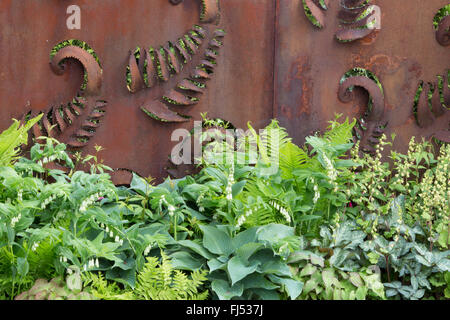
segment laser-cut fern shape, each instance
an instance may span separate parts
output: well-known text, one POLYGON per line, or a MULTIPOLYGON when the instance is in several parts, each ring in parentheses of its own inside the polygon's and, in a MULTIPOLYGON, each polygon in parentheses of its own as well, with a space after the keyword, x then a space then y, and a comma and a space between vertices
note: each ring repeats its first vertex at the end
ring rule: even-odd
MULTIPOLYGON (((52 137, 67 144, 69 150, 76 150, 85 147, 90 139, 93 137, 106 111, 106 102, 95 97, 99 95, 102 83, 102 71, 97 56, 91 51, 86 49, 86 45, 82 46, 72 45, 75 41, 66 41, 61 44, 57 45, 58 50, 52 50, 51 67, 54 72, 59 75, 63 74, 65 70, 65 63, 67 59, 74 59, 80 62, 84 69, 84 82, 80 91, 72 101, 66 104, 58 105, 52 107, 45 111, 30 111, 23 116, 24 121, 38 114, 43 114, 41 120, 32 127, 32 135, 36 139, 43 136, 52 137)), ((82 43, 80 40, 75 43, 82 43)))
POLYGON ((222 40, 225 35, 223 30, 217 29, 208 40, 208 30, 196 24, 192 29, 174 42, 170 42, 156 49, 152 47, 145 49, 138 48, 130 53, 129 64, 127 71, 127 86, 130 92, 134 93, 167 82, 177 75, 182 75, 182 80, 173 88, 166 91, 160 98, 144 104, 141 108, 146 114, 157 120, 165 122, 180 122, 187 121, 187 118, 169 109, 168 106, 180 107, 194 105, 198 103, 201 95, 206 91, 206 81, 210 79, 216 65, 219 50, 223 44, 222 40), (203 56, 198 56, 199 52, 203 52, 203 56), (189 65, 197 65, 189 69, 189 65))

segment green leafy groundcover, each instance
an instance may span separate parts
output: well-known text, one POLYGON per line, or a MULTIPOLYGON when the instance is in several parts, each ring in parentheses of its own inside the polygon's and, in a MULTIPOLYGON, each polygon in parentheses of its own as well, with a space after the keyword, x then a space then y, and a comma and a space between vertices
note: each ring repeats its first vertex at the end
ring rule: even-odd
POLYGON ((5 150, 0 169, 0 299, 146 299, 196 299, 300 299, 342 300, 385 299, 450 299, 449 203, 450 199, 450 145, 442 145, 439 152, 429 143, 412 139, 406 154, 390 151, 391 165, 382 161, 381 152, 391 144, 383 136, 374 156, 360 155, 358 144, 351 143, 354 122, 335 119, 322 135, 308 137, 304 146, 296 146, 275 120, 260 135, 249 125, 250 135, 235 145, 254 148, 241 148, 212 141, 205 150, 200 173, 177 180, 168 179, 159 186, 135 174, 129 187, 116 187, 110 180, 107 167, 96 156, 76 157, 77 161, 91 164, 91 172, 73 171, 74 164, 66 152, 65 145, 48 138, 32 147, 29 158, 17 157, 18 148, 24 141, 24 133, 17 124, 0 138, 0 150, 5 150), (234 158, 218 165, 221 147, 232 149, 234 158), (46 163, 55 161, 72 169, 69 173, 47 168, 46 163))

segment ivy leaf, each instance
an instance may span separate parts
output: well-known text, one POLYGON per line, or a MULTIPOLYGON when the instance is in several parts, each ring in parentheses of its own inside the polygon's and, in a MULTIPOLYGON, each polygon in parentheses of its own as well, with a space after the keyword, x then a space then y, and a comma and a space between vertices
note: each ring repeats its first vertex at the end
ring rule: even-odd
POLYGON ((310 251, 298 250, 292 253, 291 253, 288 259, 288 264, 291 264, 296 263, 303 260, 309 260, 310 258, 310 251))
POLYGON ((325 263, 325 259, 322 257, 318 255, 314 254, 310 254, 310 257, 311 263, 317 265, 321 267, 324 267, 325 263))
POLYGON ((303 282, 292 279, 289 279, 278 277, 274 275, 269 275, 269 279, 278 284, 283 285, 286 291, 289 295, 292 300, 295 300, 302 292, 304 284, 303 282))

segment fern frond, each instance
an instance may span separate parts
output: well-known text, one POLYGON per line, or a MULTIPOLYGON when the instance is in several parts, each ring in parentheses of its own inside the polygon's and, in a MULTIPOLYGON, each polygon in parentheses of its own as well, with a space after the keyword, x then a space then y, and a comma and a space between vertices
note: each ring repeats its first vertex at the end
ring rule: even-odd
POLYGON ((282 172, 282 178, 289 179, 293 178, 292 170, 299 169, 307 167, 310 164, 311 160, 307 152, 291 142, 284 145, 280 150, 280 168, 282 172))
POLYGON ((7 129, 0 134, 0 166, 9 166, 12 162, 16 160, 18 155, 20 151, 20 147, 28 142, 28 130, 38 121, 39 121, 42 115, 36 117, 29 120, 23 125, 21 125, 20 121, 14 119, 14 123, 7 129))
POLYGON ((192 273, 192 280, 186 274, 179 270, 174 269, 167 255, 161 251, 162 258, 160 264, 157 258, 153 257, 147 258, 147 262, 144 266, 143 270, 137 275, 137 285, 134 291, 137 299, 154 300, 187 300, 206 297, 208 292, 199 293, 199 288, 206 280, 206 270, 200 271, 192 273))
POLYGON ((349 143, 353 137, 353 129, 356 124, 356 118, 350 123, 348 117, 344 122, 340 123, 336 120, 330 121, 330 125, 325 133, 324 132, 323 138, 327 140, 332 146, 349 143))

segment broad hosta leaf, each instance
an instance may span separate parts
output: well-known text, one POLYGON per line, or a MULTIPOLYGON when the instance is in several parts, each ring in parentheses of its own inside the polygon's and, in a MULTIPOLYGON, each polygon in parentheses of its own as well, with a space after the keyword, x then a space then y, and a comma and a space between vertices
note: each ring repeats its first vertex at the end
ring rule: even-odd
POLYGON ((272 282, 267 279, 262 275, 257 273, 252 273, 239 282, 243 284, 245 289, 253 289, 258 288, 270 290, 277 289, 280 288, 272 282))
POLYGON ((231 254, 233 250, 231 243, 231 237, 226 233, 214 227, 202 225, 200 227, 204 234, 203 243, 204 247, 213 253, 227 256, 231 254))
POLYGON ((200 269, 203 265, 203 263, 197 259, 191 256, 188 252, 178 251, 179 252, 175 252, 168 257, 170 257, 172 266, 176 269, 194 271, 200 269))
POLYGON ((257 232, 258 239, 261 241, 265 241, 271 244, 274 244, 285 238, 294 236, 294 228, 279 224, 269 224, 259 228, 257 232))
POLYGON ((210 272, 212 272, 216 270, 223 269, 226 267, 227 263, 222 262, 216 259, 212 259, 207 262, 207 264, 210 270, 210 272))
POLYGON ((201 245, 193 241, 189 240, 182 240, 178 241, 179 244, 190 249, 196 253, 209 260, 213 258, 214 256, 209 252, 201 245))
POLYGON ((236 255, 242 259, 245 263, 247 263, 249 258, 256 252, 262 248, 263 248, 263 245, 260 243, 247 243, 236 250, 236 255))
POLYGON ((134 190, 142 195, 148 195, 151 190, 153 187, 149 184, 142 178, 134 173, 133 172, 133 177, 130 186, 130 188, 134 190))
POLYGON ((239 297, 243 295, 244 287, 242 283, 240 283, 236 284, 231 287, 230 287, 228 282, 224 280, 214 280, 211 285, 212 289, 217 295, 220 300, 229 300, 235 297, 239 297))
POLYGON ((258 229, 258 227, 254 227, 241 232, 234 237, 231 242, 234 249, 235 250, 239 249, 241 247, 246 244, 256 242, 257 238, 256 233, 258 229))
POLYGON ((280 300, 280 295, 274 290, 270 290, 258 288, 252 290, 253 294, 256 294, 260 299, 265 300, 280 300))
POLYGON ((260 269, 262 273, 280 275, 278 276, 283 276, 292 277, 292 274, 290 269, 287 264, 284 263, 280 261, 273 260, 268 262, 267 262, 261 266, 261 269, 260 269))
POLYGON ((248 275, 251 274, 257 270, 258 264, 256 263, 249 265, 239 257, 235 256, 229 260, 227 267, 228 273, 232 281, 232 285, 244 278, 248 275))

